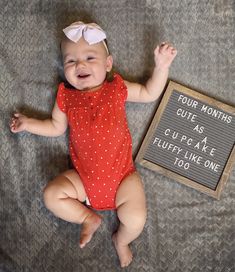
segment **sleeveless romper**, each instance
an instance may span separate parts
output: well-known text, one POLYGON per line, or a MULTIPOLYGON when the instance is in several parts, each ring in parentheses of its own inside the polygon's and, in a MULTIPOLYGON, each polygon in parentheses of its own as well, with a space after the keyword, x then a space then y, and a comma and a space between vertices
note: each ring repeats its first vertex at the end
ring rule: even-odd
POLYGON ((59 85, 57 96, 57 103, 59 108, 67 115, 69 127, 69 149, 71 158, 74 166, 82 180, 89 201, 92 208, 99 210, 115 209, 115 200, 117 189, 124 178, 135 171, 132 155, 132 142, 130 133, 127 122, 125 110, 125 103, 127 96, 127 89, 120 75, 115 74, 112 82, 105 81, 98 91, 81 91, 74 89, 69 89, 65 87, 64 82, 59 85))

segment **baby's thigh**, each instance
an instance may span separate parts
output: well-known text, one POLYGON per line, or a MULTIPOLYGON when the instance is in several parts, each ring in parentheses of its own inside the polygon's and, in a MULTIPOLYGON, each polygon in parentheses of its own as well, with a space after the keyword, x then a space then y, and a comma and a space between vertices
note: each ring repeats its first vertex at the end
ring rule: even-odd
POLYGON ((127 204, 128 203, 130 207, 133 206, 136 208, 141 208, 141 207, 145 208, 145 195, 143 186, 141 178, 138 172, 134 172, 125 178, 121 183, 117 191, 116 198, 116 206, 117 208, 125 203, 127 204))
POLYGON ((142 184, 142 180, 137 172, 130 175, 124 180, 122 182, 117 192, 116 199, 117 214, 120 221, 126 226, 134 226, 139 229, 142 229, 145 223, 147 214, 146 207, 146 203, 144 189, 142 184))
POLYGON ((82 202, 84 202, 85 201, 87 196, 85 190, 84 186, 80 177, 76 170, 72 169, 63 173, 63 174, 73 185, 76 191, 77 195, 77 199, 82 202))
POLYGON ((66 197, 77 199, 82 202, 85 201, 86 197, 86 193, 82 182, 80 177, 76 171, 72 169, 73 170, 68 170, 58 176, 53 180, 48 183, 44 190, 44 197, 48 197, 50 199, 57 198, 58 199, 64 198, 68 198, 66 197))

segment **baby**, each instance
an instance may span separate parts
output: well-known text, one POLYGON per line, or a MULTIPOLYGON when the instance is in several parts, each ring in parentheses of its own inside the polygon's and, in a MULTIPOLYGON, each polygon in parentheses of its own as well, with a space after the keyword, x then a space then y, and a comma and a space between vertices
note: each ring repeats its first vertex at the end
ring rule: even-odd
POLYGON ((69 149, 74 168, 59 175, 44 188, 44 199, 46 207, 57 216, 64 220, 82 225, 80 240, 81 249, 89 242, 101 223, 101 216, 94 211, 101 210, 115 209, 120 222, 118 230, 113 234, 112 239, 119 258, 121 267, 128 266, 132 260, 132 254, 129 244, 139 236, 143 229, 146 219, 146 211, 145 196, 141 179, 135 168, 132 157, 132 143, 125 112, 125 102, 150 102, 156 100, 163 90, 167 80, 169 68, 177 53, 176 49, 166 42, 156 47, 154 52, 155 66, 152 76, 145 85, 126 81, 118 74, 112 74, 113 59, 109 52, 106 42, 106 33, 95 23, 87 24, 76 22, 63 30, 65 35, 61 43, 64 71, 67 82, 59 84, 57 98, 52 113, 51 119, 41 120, 29 118, 19 113, 15 113, 10 126, 13 133, 24 131, 43 136, 55 137, 63 134, 69 125, 69 149))

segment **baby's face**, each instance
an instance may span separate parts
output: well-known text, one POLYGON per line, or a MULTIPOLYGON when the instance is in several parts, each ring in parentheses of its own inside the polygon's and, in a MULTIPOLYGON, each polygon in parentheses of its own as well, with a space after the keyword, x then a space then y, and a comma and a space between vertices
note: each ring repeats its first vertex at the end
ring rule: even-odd
POLYGON ((107 54, 107 52, 102 42, 96 44, 90 45, 82 38, 76 43, 75 43, 67 39, 62 41, 61 48, 63 57, 64 71, 65 76, 67 80, 71 85, 77 89, 82 90, 89 90, 93 91, 99 88, 105 79, 107 72, 111 71, 113 61, 111 56, 107 54))

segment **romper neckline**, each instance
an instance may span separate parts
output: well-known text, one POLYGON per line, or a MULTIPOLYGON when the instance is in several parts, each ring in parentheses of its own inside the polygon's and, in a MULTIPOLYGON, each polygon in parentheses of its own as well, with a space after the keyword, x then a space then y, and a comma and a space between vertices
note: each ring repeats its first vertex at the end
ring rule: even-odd
POLYGON ((102 84, 97 90, 91 91, 90 89, 88 90, 84 90, 84 91, 77 89, 68 88, 64 86, 65 88, 66 89, 70 91, 74 92, 79 95, 84 96, 95 96, 101 93, 105 88, 108 83, 106 79, 102 84))

